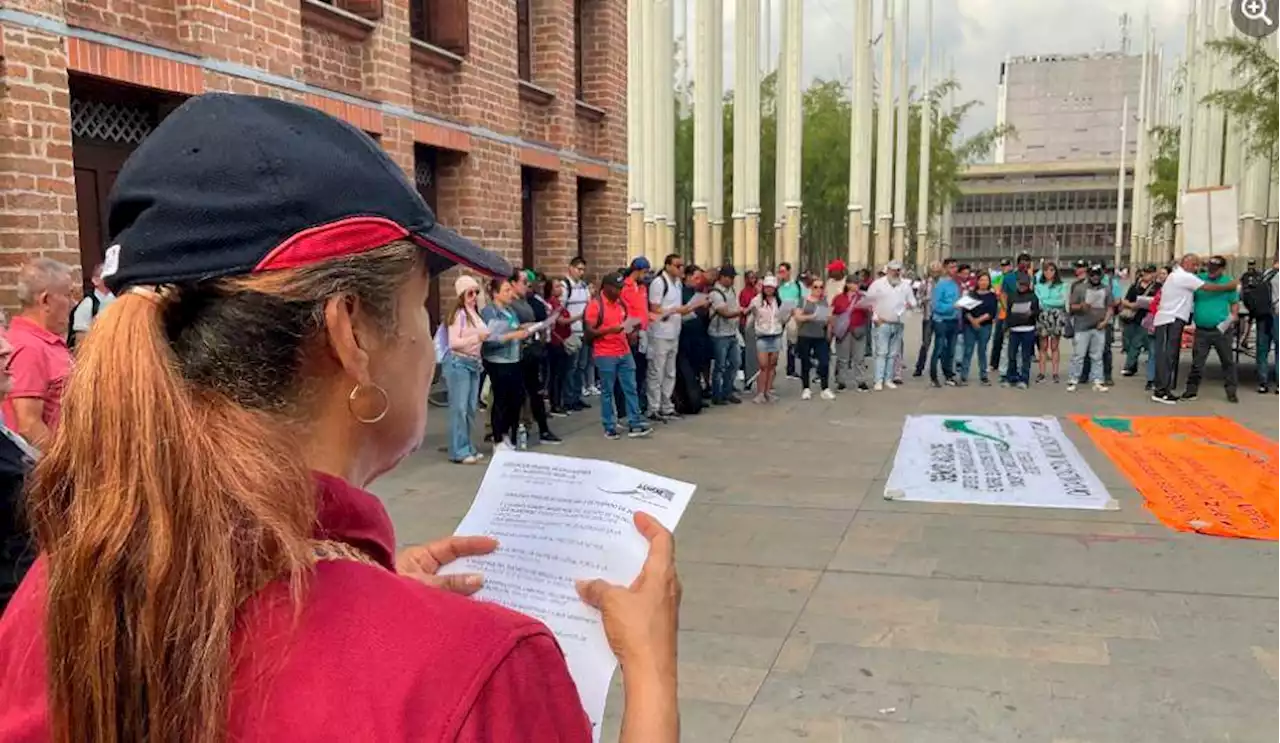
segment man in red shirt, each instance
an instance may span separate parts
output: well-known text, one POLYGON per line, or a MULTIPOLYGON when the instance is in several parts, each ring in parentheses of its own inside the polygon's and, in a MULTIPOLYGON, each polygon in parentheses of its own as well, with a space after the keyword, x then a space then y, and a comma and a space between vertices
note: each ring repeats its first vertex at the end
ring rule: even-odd
POLYGON ((41 451, 50 444, 60 418, 63 389, 71 369, 71 357, 66 341, 73 302, 71 268, 50 258, 38 258, 23 266, 18 276, 17 297, 22 310, 11 321, 7 337, 13 348, 9 369, 11 385, 2 405, 6 425, 41 451))
MULTIPOLYGON (((744 314, 740 320, 744 343, 741 367, 744 374, 744 389, 751 389, 759 374, 757 355, 755 351, 756 345, 755 329, 754 322, 749 321, 748 317, 744 314)), ((745 271, 743 288, 739 293, 739 305, 744 311, 749 307, 752 300, 760 291, 759 276, 755 270, 745 271)))
POLYGON ((631 439, 647 436, 652 432, 642 415, 636 383, 637 373, 636 357, 633 353, 634 344, 629 341, 628 335, 637 335, 648 315, 647 298, 639 316, 634 314, 622 299, 626 280, 619 274, 609 274, 602 279, 600 297, 587 305, 583 321, 584 333, 593 343, 593 357, 599 378, 602 398, 601 415, 605 438, 612 440, 619 439, 615 417, 614 396, 617 388, 621 388, 631 439))
MULTIPOLYGON (((648 279, 652 266, 647 257, 639 256, 634 259, 627 269, 620 296, 620 300, 628 312, 628 316, 639 319, 639 332, 628 336, 630 343, 630 350, 636 370, 636 379, 647 380, 648 366, 647 347, 642 348, 640 340, 647 335, 651 318, 649 310, 648 279)), ((615 388, 615 397, 616 411, 619 418, 627 413, 622 403, 626 396, 615 388)), ((641 395, 639 401, 641 412, 644 416, 649 412, 647 396, 641 395)))

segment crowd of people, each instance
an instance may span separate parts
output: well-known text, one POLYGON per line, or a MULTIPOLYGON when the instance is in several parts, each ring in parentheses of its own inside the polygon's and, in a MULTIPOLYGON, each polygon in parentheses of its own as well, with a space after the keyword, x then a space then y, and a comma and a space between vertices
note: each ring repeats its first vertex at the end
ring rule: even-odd
POLYGON ((463 275, 456 282, 457 306, 446 315, 440 339, 450 405, 450 460, 471 465, 485 459, 471 439, 477 412, 488 405, 488 439, 498 448, 525 446, 523 421, 536 425, 541 443, 560 444, 547 420, 588 410, 591 396, 599 395, 601 424, 606 438, 649 436, 656 425, 701 412, 706 407, 778 401, 778 374, 800 381, 800 400, 831 400, 844 390, 886 391, 904 384, 904 326, 918 309, 923 331, 912 377, 928 376, 933 387, 997 384, 1019 390, 1050 381, 1073 393, 1082 386, 1103 394, 1114 386, 1114 354, 1122 355, 1121 376, 1144 375, 1153 400, 1168 404, 1196 399, 1210 349, 1216 352, 1226 380, 1226 400, 1238 402, 1236 352, 1255 328, 1260 392, 1275 391, 1277 271, 1259 272, 1254 261, 1239 281, 1227 275, 1224 258, 1187 255, 1171 266, 1150 265, 1118 273, 1111 267, 1076 260, 1069 275, 1052 260, 1036 262, 1026 253, 986 270, 949 259, 931 264, 923 277, 910 279, 896 260, 873 276, 869 270, 850 271, 841 259, 829 263, 823 276, 780 263, 773 272, 746 271, 741 278, 732 264, 705 270, 672 253, 656 268, 644 256, 588 285, 585 260, 575 257, 561 279, 525 269, 491 282, 486 295, 473 277, 463 275), (1193 357, 1183 393, 1176 396, 1179 360, 1187 333, 1193 357))

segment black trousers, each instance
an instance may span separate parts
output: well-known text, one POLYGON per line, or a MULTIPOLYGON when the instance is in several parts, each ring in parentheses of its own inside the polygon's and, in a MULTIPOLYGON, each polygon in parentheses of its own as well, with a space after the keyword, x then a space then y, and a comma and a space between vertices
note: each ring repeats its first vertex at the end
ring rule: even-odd
POLYGON ((551 344, 548 348, 548 373, 546 387, 552 410, 560 411, 565 409, 564 390, 565 381, 570 369, 570 365, 573 361, 566 351, 563 345, 551 344))
POLYGON ((817 376, 823 390, 829 389, 830 353, 830 341, 826 338, 815 338, 799 337, 797 343, 797 355, 800 359, 802 387, 809 388, 813 361, 816 355, 817 367, 817 376))
POLYGON ((541 355, 536 356, 522 356, 520 365, 524 394, 529 403, 531 412, 540 432, 544 433, 549 432, 547 413, 544 399, 541 392, 542 382, 541 374, 545 357, 541 355))
POLYGON ((990 367, 998 370, 1000 368, 1005 341, 1006 329, 1006 321, 1002 319, 997 319, 994 324, 992 335, 989 362, 990 367))
POLYGON ((1186 323, 1176 318, 1173 322, 1155 327, 1156 359, 1155 384, 1155 393, 1169 395, 1177 383, 1178 362, 1181 351, 1181 339, 1186 323))
POLYGON ((922 318, 922 330, 921 343, 916 362, 914 376, 922 376, 926 365, 930 359, 930 348, 933 332, 933 326, 931 318, 922 318))
POLYGON ((1225 380, 1225 388, 1228 393, 1236 393, 1238 386, 1238 375, 1233 346, 1234 330, 1230 329, 1224 333, 1215 327, 1203 328, 1197 327, 1195 331, 1191 369, 1188 376, 1185 390, 1188 394, 1197 392, 1202 379, 1205 363, 1211 350, 1215 351, 1223 369, 1225 380))
POLYGON ((484 366, 490 380, 493 400, 490 409, 492 435, 495 444, 504 440, 514 444, 525 396, 525 384, 520 362, 498 363, 485 361, 484 366))

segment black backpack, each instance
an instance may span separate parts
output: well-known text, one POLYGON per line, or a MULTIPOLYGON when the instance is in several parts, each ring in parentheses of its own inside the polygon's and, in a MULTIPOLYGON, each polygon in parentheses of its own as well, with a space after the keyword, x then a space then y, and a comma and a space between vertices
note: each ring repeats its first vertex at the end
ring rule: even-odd
MULTIPOLYGON (((76 344, 76 332, 74 329, 75 313, 80 305, 78 303, 72 307, 70 314, 66 342, 68 349, 74 349, 76 344)), ((91 292, 84 298, 90 301, 91 305, 90 324, 100 311, 100 301, 96 292, 91 292)))
POLYGON ((1247 282, 1241 287, 1242 301, 1252 317, 1265 317, 1273 314, 1274 300, 1271 287, 1271 283, 1277 269, 1269 269, 1266 273, 1257 278, 1247 282))

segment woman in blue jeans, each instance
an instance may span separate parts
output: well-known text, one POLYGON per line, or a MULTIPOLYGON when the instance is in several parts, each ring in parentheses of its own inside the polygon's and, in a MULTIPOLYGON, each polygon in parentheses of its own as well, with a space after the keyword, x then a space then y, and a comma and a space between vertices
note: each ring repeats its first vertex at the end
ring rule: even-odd
POLYGON ((989 385, 987 354, 994 321, 998 313, 998 298, 992 288, 992 281, 989 273, 984 272, 979 274, 976 287, 970 296, 982 304, 964 312, 962 317, 963 339, 963 360, 959 373, 960 383, 967 383, 976 351, 980 380, 983 385, 989 385))
POLYGON ((471 433, 477 410, 482 365, 480 356, 482 343, 488 337, 488 331, 476 308, 480 285, 472 276, 462 275, 455 282, 456 304, 445 318, 444 329, 447 334, 447 353, 442 360, 442 372, 447 385, 450 415, 449 422, 449 458, 453 463, 474 464, 484 459, 484 455, 477 451, 471 440, 471 433))

